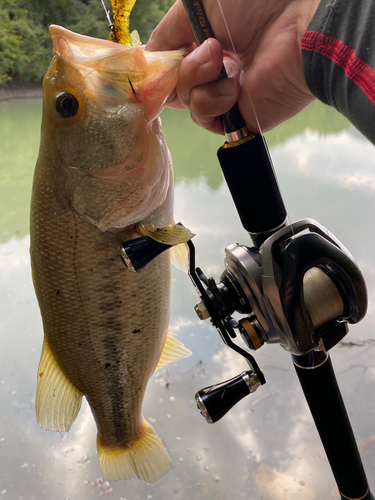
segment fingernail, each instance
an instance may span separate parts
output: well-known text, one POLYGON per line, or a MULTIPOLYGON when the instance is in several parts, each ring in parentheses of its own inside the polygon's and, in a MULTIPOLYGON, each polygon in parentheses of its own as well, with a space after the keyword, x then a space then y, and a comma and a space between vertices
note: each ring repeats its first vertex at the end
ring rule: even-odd
POLYGON ((195 60, 200 64, 206 64, 210 59, 211 54, 210 49, 210 47, 207 41, 206 41, 201 45, 193 52, 195 60))
POLYGON ((228 95, 232 94, 235 90, 237 85, 237 80, 234 78, 226 78, 224 79, 219 81, 218 84, 218 90, 221 95, 228 95))

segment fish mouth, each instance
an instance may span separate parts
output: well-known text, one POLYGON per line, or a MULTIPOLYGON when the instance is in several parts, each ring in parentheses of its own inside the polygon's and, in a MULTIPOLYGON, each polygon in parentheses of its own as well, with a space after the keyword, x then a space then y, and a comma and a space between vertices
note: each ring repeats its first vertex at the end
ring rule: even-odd
POLYGON ((128 46, 122 45, 105 40, 99 39, 76 33, 57 25, 52 25, 49 27, 49 31, 53 44, 53 52, 63 57, 66 61, 77 61, 98 60, 128 50, 128 46))
POLYGON ((144 108, 145 115, 148 121, 152 121, 160 112, 164 104, 177 85, 177 76, 180 63, 188 52, 187 48, 173 51, 161 52, 148 52, 144 50, 145 46, 132 47, 75 33, 60 26, 50 25, 50 35, 53 41, 53 48, 55 56, 61 59, 79 71, 85 84, 85 96, 95 100, 107 98, 112 101, 117 99, 135 104, 141 104, 144 108))

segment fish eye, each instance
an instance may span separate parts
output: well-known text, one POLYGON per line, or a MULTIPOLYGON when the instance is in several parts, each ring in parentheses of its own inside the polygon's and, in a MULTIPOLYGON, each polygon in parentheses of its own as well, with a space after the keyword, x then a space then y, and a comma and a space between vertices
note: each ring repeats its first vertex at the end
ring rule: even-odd
POLYGON ((56 109, 59 115, 64 118, 68 118, 74 116, 78 111, 79 105, 78 101, 74 95, 64 92, 60 92, 62 93, 57 94, 55 98, 55 103, 56 109))

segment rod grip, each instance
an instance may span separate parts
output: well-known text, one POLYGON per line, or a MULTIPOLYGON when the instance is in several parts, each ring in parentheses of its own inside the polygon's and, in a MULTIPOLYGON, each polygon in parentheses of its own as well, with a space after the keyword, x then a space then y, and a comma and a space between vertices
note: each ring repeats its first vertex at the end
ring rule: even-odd
POLYGON ((297 374, 329 461, 341 495, 345 498, 356 499, 361 498, 370 500, 373 496, 368 492, 368 484, 356 442, 330 359, 326 354, 315 351, 303 356, 292 356, 297 374))
POLYGON ((243 226, 250 233, 266 233, 281 226, 285 222, 286 216, 286 210, 280 192, 266 144, 261 135, 257 134, 252 138, 235 146, 227 147, 227 143, 218 150, 218 157, 221 167, 235 204, 243 226))

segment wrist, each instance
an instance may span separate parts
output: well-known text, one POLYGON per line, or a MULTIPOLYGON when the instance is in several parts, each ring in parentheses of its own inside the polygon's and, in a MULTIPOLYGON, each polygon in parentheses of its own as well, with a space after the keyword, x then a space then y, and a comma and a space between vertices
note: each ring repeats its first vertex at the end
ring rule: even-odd
POLYGON ((302 2, 301 8, 299 24, 298 28, 299 36, 299 41, 300 43, 313 18, 318 7, 322 0, 306 0, 302 2))
MULTIPOLYGON (((322 0, 300 0, 299 7, 298 20, 296 25, 297 31, 297 70, 296 75, 299 75, 300 88, 305 95, 307 100, 313 100, 314 98, 307 84, 304 71, 302 55, 302 40, 322 0)), ((291 5, 293 5, 293 1, 291 5)))

